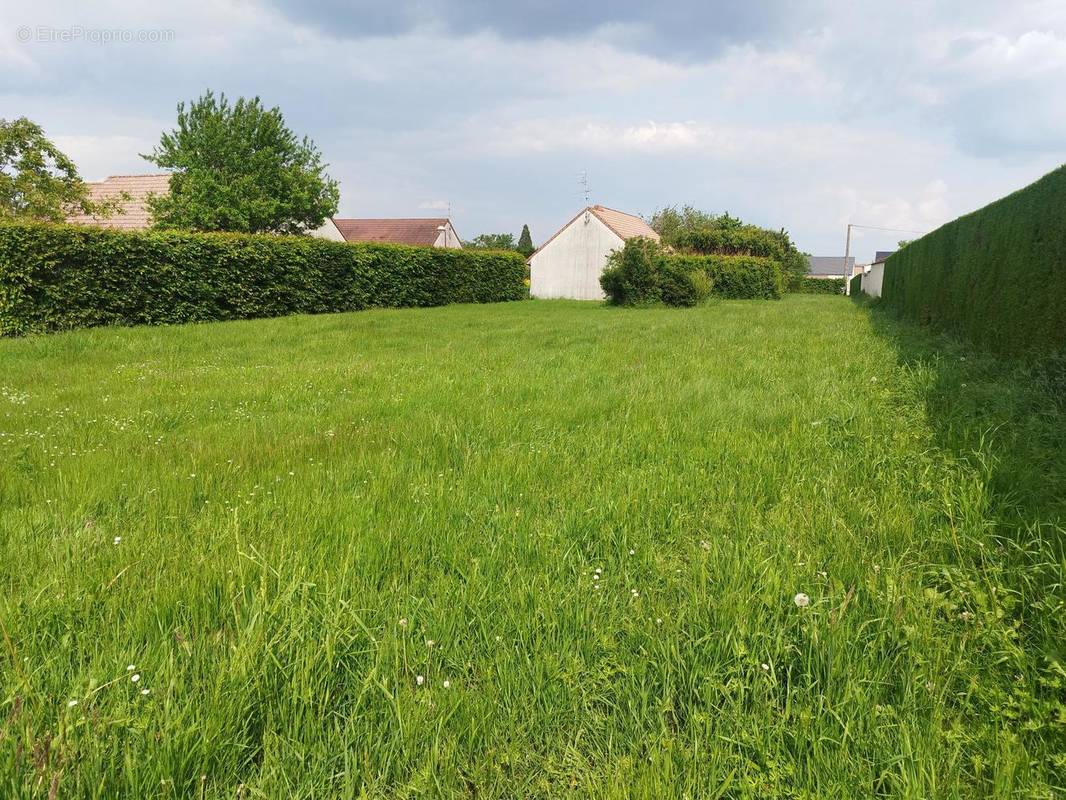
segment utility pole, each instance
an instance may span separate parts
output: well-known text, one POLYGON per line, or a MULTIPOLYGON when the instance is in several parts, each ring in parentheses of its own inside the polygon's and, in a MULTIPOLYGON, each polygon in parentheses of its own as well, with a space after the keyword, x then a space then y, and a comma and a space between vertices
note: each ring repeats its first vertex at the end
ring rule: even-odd
POLYGON ((845 253, 842 271, 844 278, 844 295, 850 295, 850 281, 851 277, 849 274, 848 263, 850 251, 850 242, 852 226, 850 222, 847 227, 845 253))

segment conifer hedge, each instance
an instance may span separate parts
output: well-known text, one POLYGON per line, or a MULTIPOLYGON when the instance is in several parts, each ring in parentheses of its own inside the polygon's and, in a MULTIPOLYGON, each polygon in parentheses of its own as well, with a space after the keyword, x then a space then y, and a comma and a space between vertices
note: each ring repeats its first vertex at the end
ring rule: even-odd
POLYGON ((351 311, 375 307, 437 306, 450 303, 507 301, 527 298, 524 260, 518 253, 333 242, 310 237, 146 231, 128 232, 89 227, 35 223, 0 223, 0 335, 15 335, 111 324, 123 325, 197 322, 279 316, 289 314, 351 311))
POLYGON ((905 318, 945 330, 995 352, 1013 355, 1046 355, 1066 352, 1066 165, 1034 183, 975 212, 962 217, 905 246, 886 261, 881 303, 905 318))

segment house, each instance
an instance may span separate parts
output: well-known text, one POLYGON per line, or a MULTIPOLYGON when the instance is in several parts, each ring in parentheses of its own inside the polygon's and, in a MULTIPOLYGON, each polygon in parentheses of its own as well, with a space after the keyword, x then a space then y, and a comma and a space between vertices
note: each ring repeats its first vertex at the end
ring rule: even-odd
POLYGON ((404 244, 458 249, 463 245, 448 218, 409 218, 375 219, 331 218, 310 235, 336 241, 404 244))
POLYGON ((875 258, 873 262, 864 271, 861 281, 861 288, 864 293, 871 297, 881 297, 885 265, 885 263, 888 257, 892 255, 895 251, 876 251, 875 258))
POLYGON ((146 229, 153 223, 146 203, 150 195, 164 195, 168 193, 170 175, 166 173, 136 175, 113 175, 102 181, 86 183, 90 199, 95 202, 118 198, 125 192, 129 197, 120 203, 116 212, 112 216, 104 218, 78 212, 67 216, 66 221, 70 223, 129 230, 146 229))
MULTIPOLYGON (((845 278, 845 260, 843 256, 807 256, 808 262, 808 271, 805 277, 819 279, 845 278)), ((849 278, 859 273, 855 263, 855 258, 848 256, 847 261, 847 274, 849 278)))
POLYGON ((628 239, 640 236, 659 242, 660 236, 640 217, 598 205, 591 205, 582 210, 568 222, 529 257, 531 289, 532 296, 540 298, 564 298, 584 300, 601 300, 605 297, 599 282, 610 252, 621 248, 628 239))

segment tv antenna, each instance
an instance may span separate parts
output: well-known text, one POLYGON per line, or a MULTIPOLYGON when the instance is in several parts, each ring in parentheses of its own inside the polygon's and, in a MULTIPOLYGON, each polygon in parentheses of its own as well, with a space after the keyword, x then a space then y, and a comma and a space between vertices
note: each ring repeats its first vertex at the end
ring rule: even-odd
POLYGON ((581 186, 584 199, 585 211, 585 222, 587 223, 589 219, 590 193, 589 179, 587 170, 583 170, 579 175, 579 183, 581 186))

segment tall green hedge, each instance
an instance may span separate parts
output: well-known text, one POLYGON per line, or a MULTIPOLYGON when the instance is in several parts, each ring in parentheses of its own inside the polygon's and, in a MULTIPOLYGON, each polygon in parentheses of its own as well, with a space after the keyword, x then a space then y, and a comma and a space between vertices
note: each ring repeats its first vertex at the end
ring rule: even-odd
POLYGON ((784 279, 779 262, 770 258, 739 255, 686 255, 677 254, 668 256, 668 261, 687 271, 704 270, 713 283, 712 295, 732 299, 779 299, 784 291, 784 279))
POLYGON ((524 259, 517 253, 333 242, 309 237, 143 231, 125 232, 88 227, 26 223, 0 223, 0 336, 102 325, 178 323, 359 310, 372 307, 432 306, 460 302, 493 302, 526 298, 524 259))
POLYGON ((1039 355, 1066 352, 1066 165, 1025 188, 968 215, 962 217, 905 246, 886 261, 881 303, 908 319, 938 327, 998 353, 1039 355))

